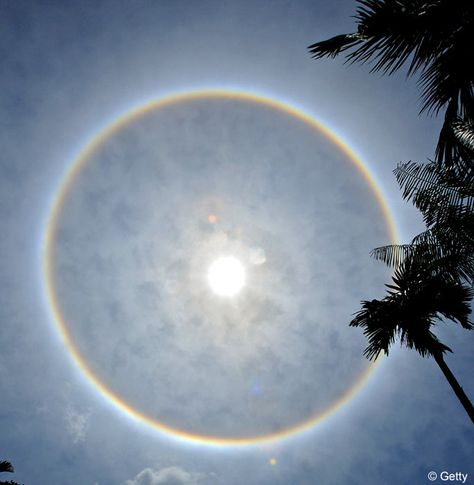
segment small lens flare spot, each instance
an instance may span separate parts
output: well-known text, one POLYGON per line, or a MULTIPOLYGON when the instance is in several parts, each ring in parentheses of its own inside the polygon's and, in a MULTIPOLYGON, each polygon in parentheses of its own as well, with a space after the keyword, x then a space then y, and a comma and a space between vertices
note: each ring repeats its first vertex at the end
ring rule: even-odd
POLYGON ((261 265, 265 263, 266 261, 266 256, 265 251, 261 248, 252 248, 250 251, 249 258, 250 262, 255 265, 261 265))
POLYGON ((252 393, 254 396, 258 396, 262 394, 263 393, 263 389, 260 383, 256 382, 255 381, 252 385, 252 393))
POLYGON ((274 466, 278 464, 276 463, 278 463, 276 458, 271 458, 269 461, 270 465, 274 466))
POLYGON ((208 217, 208 221, 210 224, 214 224, 216 223, 218 219, 216 215, 214 214, 210 214, 208 217))

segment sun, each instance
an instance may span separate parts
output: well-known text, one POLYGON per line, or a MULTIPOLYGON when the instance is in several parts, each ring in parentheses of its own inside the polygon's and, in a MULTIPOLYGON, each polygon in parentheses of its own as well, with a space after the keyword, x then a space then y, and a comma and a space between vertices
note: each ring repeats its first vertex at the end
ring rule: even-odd
POLYGON ((236 258, 232 256, 223 256, 215 260, 209 267, 207 276, 210 287, 215 294, 222 296, 231 297, 237 295, 243 287, 245 283, 245 269, 241 262, 236 258))

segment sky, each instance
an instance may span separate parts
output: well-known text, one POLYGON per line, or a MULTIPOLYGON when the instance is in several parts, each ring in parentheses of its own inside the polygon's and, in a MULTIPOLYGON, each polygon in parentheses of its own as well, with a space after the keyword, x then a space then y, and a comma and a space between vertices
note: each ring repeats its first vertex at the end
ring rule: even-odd
MULTIPOLYGON (((0 5, 1 90, 0 220, 2 225, 0 288, 0 458, 12 461, 16 474, 3 477, 29 484, 127 485, 356 484, 427 484, 429 471, 447 479, 443 472, 468 474, 467 483, 474 479, 472 425, 434 361, 397 345, 373 367, 362 356, 366 341, 360 330, 347 327, 361 300, 381 297, 390 275, 386 267, 368 257, 371 248, 390 243, 394 226, 402 242, 422 230, 419 214, 401 199, 392 171, 399 161, 432 159, 441 120, 419 115, 417 84, 400 73, 389 78, 370 73, 366 66, 344 66, 342 59, 313 61, 307 53, 308 44, 353 29, 354 1, 204 1, 159 0, 40 2, 4 0, 0 5), (235 256, 245 268, 245 285, 235 297, 217 296, 208 285, 208 268, 219 256, 235 256)), ((474 396, 469 332, 441 322, 435 333, 455 351, 445 359, 468 395, 474 396)))

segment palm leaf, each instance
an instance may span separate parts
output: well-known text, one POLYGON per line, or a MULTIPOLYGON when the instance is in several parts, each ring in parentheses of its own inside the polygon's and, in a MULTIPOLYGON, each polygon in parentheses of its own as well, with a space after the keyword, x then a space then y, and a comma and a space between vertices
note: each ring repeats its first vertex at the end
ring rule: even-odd
POLYGON ((462 213, 474 212, 474 172, 469 170, 462 171, 459 167, 447 170, 432 162, 428 164, 420 164, 409 162, 398 165, 394 173, 401 188, 403 198, 412 200, 415 206, 421 211, 428 226, 432 224, 444 222, 448 217, 448 212, 458 211, 462 213))
POLYGON ((460 118, 458 118, 453 121, 451 125, 453 133, 455 137, 458 141, 465 149, 470 151, 470 156, 474 155, 474 124, 471 120, 467 121, 460 118))
POLYGON ((436 43, 428 42, 432 48, 428 49, 423 47, 423 39, 427 44, 427 34, 431 34, 426 21, 426 2, 414 1, 390 1, 362 0, 356 14, 359 33, 364 34, 368 40, 348 57, 351 62, 369 62, 373 63, 372 71, 381 71, 391 74, 400 68, 410 57, 414 52, 416 53, 409 67, 409 72, 414 72, 435 55, 437 48, 435 48, 436 43))
POLYGON ((324 57, 329 57, 333 58, 342 52, 362 42, 364 37, 357 33, 352 33, 350 34, 344 34, 333 37, 327 40, 315 43, 309 46, 308 48, 312 55, 312 58, 317 59, 324 57))
POLYGON ((424 265, 431 274, 442 274, 447 279, 459 282, 464 281, 470 284, 474 284, 474 252, 472 239, 463 240, 456 238, 457 234, 448 233, 446 227, 442 231, 428 230, 416 236, 410 244, 398 245, 389 245, 376 248, 372 250, 371 255, 374 259, 381 261, 391 267, 397 268, 408 258, 417 258, 420 264, 424 265))
POLYGON ((380 247, 375 248, 371 251, 370 255, 375 259, 383 262, 391 267, 396 267, 400 265, 403 261, 413 250, 413 246, 410 244, 403 244, 401 245, 388 245, 380 247))
POLYGON ((13 473, 14 471, 13 465, 10 462, 6 461, 0 461, 0 473, 3 472, 8 472, 13 473))
POLYGON ((370 360, 375 360, 382 351, 388 356, 390 346, 394 343, 397 331, 397 323, 394 317, 395 313, 391 307, 390 303, 385 300, 373 300, 371 301, 365 301, 361 302, 362 308, 355 316, 352 320, 349 325, 355 327, 363 327, 365 336, 367 337, 368 345, 364 351, 364 356, 370 360))
POLYGON ((349 326, 362 327, 369 343, 363 354, 372 361, 382 352, 388 355, 390 347, 398 337, 401 343, 416 350, 423 356, 436 355, 451 350, 432 333, 431 326, 438 320, 443 319, 458 323, 468 330, 474 327, 469 320, 470 308, 469 303, 473 296, 473 290, 453 280, 447 279, 440 273, 434 273, 427 269, 425 264, 415 255, 406 258, 396 269, 392 278, 393 284, 387 285, 388 295, 381 300, 363 301, 361 310, 355 314, 349 326))
POLYGON ((472 82, 474 78, 474 73, 472 65, 473 58, 467 47, 472 44, 474 23, 471 18, 470 23, 463 25, 457 25, 454 33, 447 37, 443 51, 423 69, 419 82, 422 93, 423 105, 421 111, 425 111, 437 113, 441 108, 452 100, 458 100, 462 106, 472 106, 473 95, 472 82))
POLYGON ((312 44, 309 48, 314 58, 333 57, 347 50, 346 63, 371 63, 371 72, 380 71, 389 75, 400 69, 404 64, 408 66, 407 75, 411 76, 420 71, 419 86, 421 90, 422 111, 437 113, 445 106, 447 107, 445 122, 441 131, 436 153, 437 161, 452 165, 466 156, 458 148, 456 138, 453 134, 451 124, 454 119, 472 111, 474 104, 474 52, 471 48, 474 38, 474 2, 470 0, 432 0, 358 0, 359 6, 356 13, 357 32, 333 37, 328 40, 312 44))

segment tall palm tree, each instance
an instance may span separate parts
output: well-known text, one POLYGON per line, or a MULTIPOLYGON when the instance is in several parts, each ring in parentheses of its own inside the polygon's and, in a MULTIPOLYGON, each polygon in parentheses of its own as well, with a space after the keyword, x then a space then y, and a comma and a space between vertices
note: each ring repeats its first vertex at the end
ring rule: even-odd
POLYGON ((461 118, 472 125, 474 121, 474 51, 472 47, 474 40, 474 2, 470 0, 357 0, 359 4, 355 17, 357 25, 357 32, 335 36, 327 40, 314 43, 308 47, 314 58, 334 57, 348 50, 347 62, 371 63, 373 71, 381 71, 387 74, 391 74, 401 68, 404 64, 408 64, 408 75, 420 74, 419 82, 423 104, 421 111, 437 113, 445 107, 445 122, 441 131, 436 153, 438 162, 452 165, 459 157, 458 148, 450 127, 455 119, 461 118))
POLYGON ((407 163, 399 165, 394 171, 405 199, 410 199, 421 212, 427 229, 413 239, 410 244, 385 246, 372 251, 372 256, 396 268, 394 285, 389 286, 389 296, 380 301, 363 302, 363 308, 349 325, 366 327, 364 332, 369 339, 369 345, 365 354, 370 358, 376 357, 382 350, 388 353, 388 347, 398 333, 403 342, 419 351, 421 355, 433 356, 471 419, 474 423, 474 409, 468 398, 443 359, 444 351, 452 351, 436 339, 429 329, 438 315, 460 323, 464 328, 471 329, 472 325, 468 319, 470 309, 468 303, 474 294, 470 288, 474 285, 474 172, 471 168, 474 153, 470 145, 474 132, 462 126, 458 132, 462 135, 458 141, 465 154, 462 162, 450 167, 442 166, 432 162, 428 164, 407 163), (446 302, 450 303, 451 307, 446 307, 446 302))
MULTIPOLYGON (((6 472, 13 473, 14 469, 11 463, 7 461, 0 461, 0 473, 6 472)), ((0 481, 0 485, 21 485, 16 482, 11 480, 9 481, 0 481)))
POLYGON ((396 268, 392 285, 388 285, 388 295, 381 300, 363 301, 362 308, 351 322, 351 326, 363 327, 369 342, 365 355, 372 360, 383 351, 387 354, 397 335, 409 348, 414 348, 423 356, 433 356, 473 422, 474 418, 473 406, 444 361, 443 354, 451 350, 430 331, 436 320, 442 318, 460 323, 466 329, 473 328, 468 319, 474 281, 474 51, 471 47, 474 41, 474 0, 357 0, 359 4, 356 15, 357 32, 341 35, 313 44, 309 48, 314 58, 334 57, 347 50, 346 62, 372 63, 372 70, 391 74, 407 63, 409 76, 419 73, 422 103, 421 111, 436 113, 445 108, 445 118, 436 149, 436 161, 427 164, 401 163, 394 172, 406 199, 410 199, 421 212, 427 228, 408 244, 386 246, 373 250, 372 256, 396 268))
POLYGON ((444 360, 444 353, 452 350, 440 341, 431 330, 436 321, 443 319, 459 323, 464 329, 472 329, 473 325, 469 320, 470 309, 469 302, 473 296, 473 290, 458 282, 444 278, 443 274, 425 269, 414 251, 395 271, 392 285, 387 285, 388 295, 381 300, 363 301, 362 308, 351 322, 349 326, 362 327, 369 344, 363 354, 370 360, 377 358, 382 351, 388 355, 390 347, 398 336, 407 347, 416 349, 423 357, 432 355, 474 424, 474 407, 466 395, 444 360))

